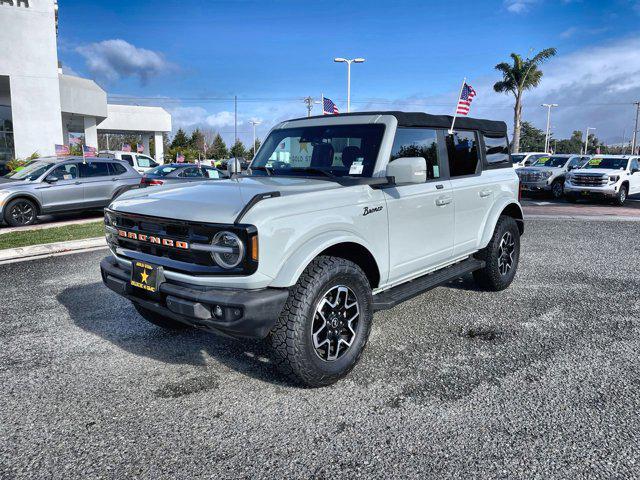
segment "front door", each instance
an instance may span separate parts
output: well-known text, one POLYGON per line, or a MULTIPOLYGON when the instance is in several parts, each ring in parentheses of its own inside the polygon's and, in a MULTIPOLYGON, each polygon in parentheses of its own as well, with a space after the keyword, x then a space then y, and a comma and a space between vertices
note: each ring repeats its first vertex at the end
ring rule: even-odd
POLYGON ((47 212, 53 211, 81 209, 84 201, 84 192, 79 175, 79 164, 75 162, 62 164, 58 166, 48 175, 39 188, 42 195, 43 210, 47 212), (50 181, 56 178, 56 181, 50 181))
POLYGON ((389 283, 396 283, 407 278, 416 276, 448 261, 452 256, 454 215, 453 200, 450 183, 442 171, 436 130, 417 128, 398 128, 392 150, 390 162, 402 157, 424 157, 427 162, 427 182, 418 184, 398 185, 384 190, 386 199, 389 228, 389 262, 390 266, 389 283))
MULTIPOLYGON (((629 179, 629 183, 630 187, 629 190, 629 194, 635 194, 640 193, 640 170, 630 174, 629 179)), ((632 172, 636 169, 640 169, 640 163, 636 157, 630 161, 630 172, 632 172)))

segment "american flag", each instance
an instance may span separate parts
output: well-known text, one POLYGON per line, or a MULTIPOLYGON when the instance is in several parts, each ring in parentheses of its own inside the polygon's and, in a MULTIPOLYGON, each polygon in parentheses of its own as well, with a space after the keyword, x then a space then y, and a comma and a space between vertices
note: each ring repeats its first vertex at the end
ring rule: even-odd
POLYGON ((131 152, 131 145, 129 144, 122 144, 121 151, 126 152, 131 152))
POLYGON ((181 153, 177 153, 176 156, 176 162, 179 163, 184 163, 185 159, 184 155, 181 153))
POLYGON ((70 135, 69 138, 69 143, 73 145, 80 145, 82 142, 82 138, 70 135))
POLYGON ((465 82, 462 89, 458 103, 456 113, 460 115, 467 115, 469 112, 471 103, 473 99, 476 95, 476 91, 469 85, 465 82))
POLYGON ((144 145, 142 144, 137 144, 137 153, 143 153, 144 151, 144 145))
POLYGON ((56 144, 55 146, 55 150, 56 156, 66 156, 70 155, 70 150, 68 146, 66 145, 62 145, 56 144))
POLYGON ((339 114, 339 111, 337 106, 331 99, 324 97, 323 98, 323 114, 326 115, 335 115, 339 114))
POLYGON ((91 147, 83 144, 82 148, 83 156, 84 158, 91 157, 96 157, 97 155, 97 150, 95 147, 91 147))

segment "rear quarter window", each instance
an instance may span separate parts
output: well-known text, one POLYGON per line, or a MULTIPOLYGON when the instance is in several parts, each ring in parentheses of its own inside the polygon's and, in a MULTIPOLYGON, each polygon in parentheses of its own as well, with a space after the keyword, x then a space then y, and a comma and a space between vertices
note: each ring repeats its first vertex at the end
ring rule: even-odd
POLYGON ((483 136, 485 153, 487 164, 494 167, 503 166, 510 166, 508 139, 504 136, 484 134, 483 136))

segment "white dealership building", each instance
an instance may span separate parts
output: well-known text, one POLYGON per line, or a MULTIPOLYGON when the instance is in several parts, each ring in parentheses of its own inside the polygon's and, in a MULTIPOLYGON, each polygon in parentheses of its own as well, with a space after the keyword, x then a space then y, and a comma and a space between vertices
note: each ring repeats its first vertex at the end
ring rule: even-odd
POLYGON ((57 49, 57 0, 0 0, 0 43, 3 47, 0 51, 0 163, 12 158, 24 158, 36 152, 41 156, 55 154, 55 144, 68 144, 70 132, 84 134, 85 145, 98 147, 98 133, 140 134, 147 154, 155 153, 157 159, 162 161, 162 133, 171 131, 171 116, 163 108, 108 104, 106 92, 92 80, 63 74, 58 60, 57 49), (156 152, 149 152, 149 139, 155 135, 156 152))

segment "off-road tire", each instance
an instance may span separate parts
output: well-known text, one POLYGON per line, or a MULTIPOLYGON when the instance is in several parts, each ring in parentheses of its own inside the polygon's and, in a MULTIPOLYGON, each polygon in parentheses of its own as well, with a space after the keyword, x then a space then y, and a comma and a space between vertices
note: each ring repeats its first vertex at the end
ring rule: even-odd
POLYGON ((517 269, 519 261, 520 245, 520 235, 517 223, 512 217, 506 216, 500 216, 491 239, 486 247, 475 255, 476 258, 485 262, 485 267, 472 273, 477 285, 481 288, 492 291, 499 291, 508 287, 514 279, 517 269), (514 248, 512 258, 512 266, 506 274, 501 273, 499 264, 500 260, 500 252, 501 244, 506 234, 510 234, 514 242, 514 248))
POLYGON ((625 203, 627 199, 628 195, 628 188, 626 185, 622 185, 619 190, 616 196, 614 201, 615 205, 619 206, 623 206, 625 203))
POLYGON ((308 265, 295 285, 291 287, 288 299, 274 327, 268 336, 278 368, 293 381, 311 387, 319 387, 332 384, 348 374, 357 363, 363 351, 370 332, 373 314, 371 286, 362 269, 352 262, 341 258, 328 256, 319 256, 308 265), (348 287, 357 297, 360 316, 351 345, 343 355, 332 361, 323 360, 316 352, 312 336, 313 321, 316 314, 316 308, 327 292, 339 285, 348 287))
POLYGON ((138 313, 146 320, 164 329, 171 330, 182 330, 190 328, 189 326, 183 323, 165 316, 159 314, 145 308, 139 305, 134 303, 134 306, 138 313))
POLYGON ((551 188, 551 196, 554 200, 558 200, 562 198, 564 193, 564 184, 563 180, 559 179, 557 179, 552 183, 551 188))
MULTIPOLYGON (((36 223, 38 211, 36 204, 32 201, 24 198, 18 198, 9 202, 4 210, 5 211, 4 218, 5 221, 9 226, 14 227, 31 225, 36 223), (12 210, 16 207, 23 209, 28 209, 31 213, 30 218, 25 221, 20 221, 13 217, 12 210)), ((21 218, 25 218, 22 214, 21 218)))

